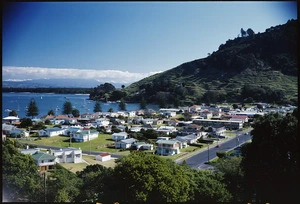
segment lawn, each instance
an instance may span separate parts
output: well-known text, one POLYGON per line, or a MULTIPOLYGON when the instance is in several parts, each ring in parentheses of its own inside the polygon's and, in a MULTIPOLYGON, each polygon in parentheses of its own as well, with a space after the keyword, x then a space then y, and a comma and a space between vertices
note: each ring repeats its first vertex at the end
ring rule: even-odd
POLYGON ((76 173, 77 171, 81 171, 89 165, 85 163, 60 163, 60 165, 69 171, 73 173, 76 173))
MULTIPOLYGON (((99 134, 97 138, 87 142, 72 142, 70 147, 79 148, 79 146, 82 150, 91 151, 107 152, 120 154, 121 155, 127 155, 131 152, 129 150, 125 150, 125 151, 119 149, 115 149, 112 145, 112 147, 107 147, 115 142, 111 139, 111 135, 107 134, 99 134)), ((57 147, 66 148, 70 146, 70 142, 69 137, 65 136, 54 136, 52 137, 41 137, 41 139, 38 139, 38 137, 32 137, 28 140, 22 140, 22 142, 25 142, 29 144, 42 145, 54 146, 57 147)))
POLYGON ((191 155, 195 154, 204 147, 205 147, 205 145, 201 147, 189 146, 186 148, 184 148, 180 149, 180 152, 181 153, 170 156, 160 156, 163 158, 170 159, 176 161, 174 160, 179 159, 189 156, 193 156, 191 155))
POLYGON ((95 158, 95 156, 85 155, 81 156, 83 157, 83 159, 91 165, 95 164, 99 164, 108 168, 110 167, 113 168, 116 166, 115 159, 112 159, 108 161, 103 162, 99 161, 98 162, 95 158))

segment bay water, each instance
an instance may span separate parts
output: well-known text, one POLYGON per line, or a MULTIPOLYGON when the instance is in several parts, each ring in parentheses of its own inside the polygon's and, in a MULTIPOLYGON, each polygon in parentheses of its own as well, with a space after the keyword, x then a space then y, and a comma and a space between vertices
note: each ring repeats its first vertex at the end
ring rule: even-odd
MULTIPOLYGON (((70 101, 74 109, 78 109, 80 112, 80 114, 88 113, 92 113, 96 102, 89 100, 89 94, 64 94, 44 93, 16 92, 3 92, 2 95, 2 118, 8 116, 11 109, 17 111, 19 118, 25 118, 27 112, 26 110, 32 98, 34 99, 39 110, 39 114, 37 118, 47 115, 50 110, 54 111, 56 115, 62 114, 63 106, 65 101, 70 101)), ((103 103, 105 102, 100 102, 101 107, 103 112, 107 112, 111 107, 115 112, 119 110, 119 103, 113 102, 103 103)), ((129 111, 140 110, 140 103, 126 103, 126 110, 129 111)), ((158 105, 151 104, 147 105, 147 109, 159 110, 158 105)))

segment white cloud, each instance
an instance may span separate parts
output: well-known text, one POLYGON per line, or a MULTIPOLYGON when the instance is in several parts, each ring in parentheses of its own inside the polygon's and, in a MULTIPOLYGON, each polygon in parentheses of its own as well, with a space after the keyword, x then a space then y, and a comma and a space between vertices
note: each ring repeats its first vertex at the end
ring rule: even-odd
POLYGON ((94 79, 103 82, 103 81, 108 82, 131 83, 139 80, 154 74, 159 73, 159 72, 138 73, 134 73, 126 71, 114 70, 98 70, 88 69, 66 68, 52 68, 30 67, 22 67, 6 66, 2 66, 2 81, 13 80, 17 80, 42 79, 77 79, 81 78, 86 79, 94 79))

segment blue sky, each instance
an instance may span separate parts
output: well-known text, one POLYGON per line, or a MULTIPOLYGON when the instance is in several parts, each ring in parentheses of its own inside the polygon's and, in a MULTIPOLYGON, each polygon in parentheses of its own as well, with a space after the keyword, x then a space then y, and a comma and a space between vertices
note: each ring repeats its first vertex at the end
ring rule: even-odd
POLYGON ((218 49, 219 45, 224 43, 229 39, 234 39, 239 33, 241 28, 247 29, 252 28, 255 33, 264 31, 270 27, 285 23, 290 19, 297 19, 297 7, 296 2, 232 2, 227 2, 93 2, 33 2, 9 4, 5 7, 2 22, 2 70, 3 80, 19 80, 39 78, 76 78, 80 77, 91 78, 99 78, 99 80, 133 82, 152 74, 173 68, 183 63, 204 57, 218 49))

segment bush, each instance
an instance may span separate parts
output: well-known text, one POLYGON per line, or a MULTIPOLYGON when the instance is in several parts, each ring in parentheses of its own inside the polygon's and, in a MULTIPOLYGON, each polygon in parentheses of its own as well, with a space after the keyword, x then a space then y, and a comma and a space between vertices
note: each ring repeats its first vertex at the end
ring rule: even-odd
POLYGON ((217 151, 216 154, 219 158, 225 158, 227 154, 226 152, 222 151, 217 151))

